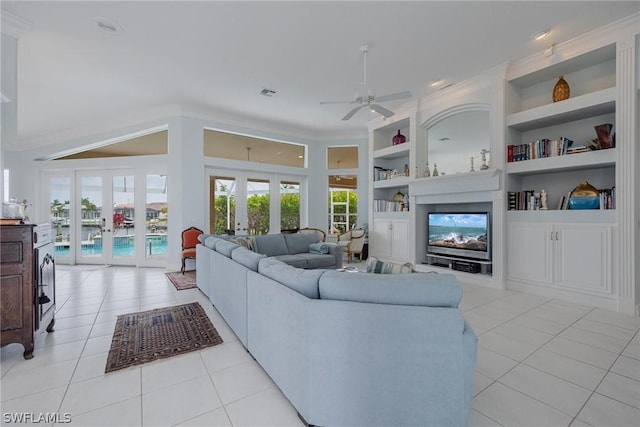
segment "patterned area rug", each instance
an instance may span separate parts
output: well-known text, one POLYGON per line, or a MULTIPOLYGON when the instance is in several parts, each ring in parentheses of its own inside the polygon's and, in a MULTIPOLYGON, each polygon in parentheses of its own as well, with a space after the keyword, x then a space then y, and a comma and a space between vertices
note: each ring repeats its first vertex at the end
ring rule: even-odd
POLYGON ((105 370, 106 373, 136 365, 201 349, 219 344, 223 341, 202 307, 199 303, 195 302, 181 305, 122 315, 118 316, 105 370))
POLYGON ((185 271, 184 275, 180 272, 173 272, 165 273, 170 282, 174 285, 177 290, 182 290, 195 288, 197 287, 196 280, 196 270, 191 270, 189 271, 185 271))

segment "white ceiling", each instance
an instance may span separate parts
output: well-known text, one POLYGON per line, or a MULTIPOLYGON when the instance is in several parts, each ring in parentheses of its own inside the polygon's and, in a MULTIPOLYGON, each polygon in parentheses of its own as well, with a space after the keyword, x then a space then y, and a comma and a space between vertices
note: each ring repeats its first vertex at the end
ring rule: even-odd
MULTIPOLYGON (((325 137, 362 133, 371 113, 365 108, 347 122, 340 121, 352 105, 319 105, 322 100, 351 100, 362 87, 362 58, 359 46, 368 43, 368 88, 379 95, 410 89, 417 98, 434 91, 428 83, 441 77, 454 84, 508 61, 522 58, 640 11, 640 2, 589 1, 395 2, 334 1, 330 2, 163 1, 115 2, 1 1, 1 11, 28 20, 33 27, 18 37, 18 141, 11 146, 18 150, 56 141, 56 135, 76 129, 89 133, 93 124, 113 123, 163 107, 179 105, 204 111, 215 111, 262 123, 272 123, 274 127, 325 137), (99 31, 95 17, 105 17, 119 24, 123 31, 118 36, 99 31), (531 34, 551 28, 551 36, 541 41, 532 41, 531 34), (263 87, 278 92, 271 98, 259 95, 263 87)), ((398 103, 383 104, 392 110, 398 103)))

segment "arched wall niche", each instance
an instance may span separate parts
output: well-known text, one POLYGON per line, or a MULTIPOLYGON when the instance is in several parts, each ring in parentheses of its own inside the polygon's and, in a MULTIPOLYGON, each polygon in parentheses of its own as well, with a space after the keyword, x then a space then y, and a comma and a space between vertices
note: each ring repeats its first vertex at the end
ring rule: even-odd
POLYGON ((432 175, 436 165, 440 175, 452 175, 458 173, 466 173, 471 171, 471 158, 473 158, 474 171, 480 170, 482 166, 482 150, 488 150, 485 154, 486 164, 490 166, 491 132, 491 106, 487 103, 464 103, 445 109, 431 116, 420 125, 420 131, 424 133, 423 141, 427 141, 424 150, 424 162, 418 172, 424 174, 427 162, 432 175))

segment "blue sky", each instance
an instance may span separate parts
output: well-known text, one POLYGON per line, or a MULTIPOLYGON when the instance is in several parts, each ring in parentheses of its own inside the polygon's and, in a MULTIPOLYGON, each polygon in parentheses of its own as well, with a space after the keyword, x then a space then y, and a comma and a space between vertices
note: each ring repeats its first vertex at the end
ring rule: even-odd
POLYGON ((455 225, 458 226, 480 228, 486 227, 486 214, 469 214, 463 213, 459 214, 435 213, 430 213, 430 225, 437 226, 446 226, 451 227, 455 225))

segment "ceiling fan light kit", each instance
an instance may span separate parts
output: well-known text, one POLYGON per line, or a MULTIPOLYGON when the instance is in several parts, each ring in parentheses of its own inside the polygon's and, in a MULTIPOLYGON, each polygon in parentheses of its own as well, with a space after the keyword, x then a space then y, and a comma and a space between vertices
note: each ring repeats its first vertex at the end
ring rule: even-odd
MULTIPOLYGON (((350 110, 342 119, 344 121, 351 119, 355 114, 363 108, 366 107, 372 112, 378 113, 385 118, 392 117, 395 113, 389 109, 382 106, 380 103, 411 98, 412 96, 411 91, 403 91, 389 94, 378 97, 375 96, 371 90, 367 96, 356 95, 355 99, 351 101, 321 101, 320 104, 357 104, 357 106, 350 110)), ((367 61, 368 45, 361 46, 361 51, 363 55, 363 85, 366 89, 367 81, 367 61)))

